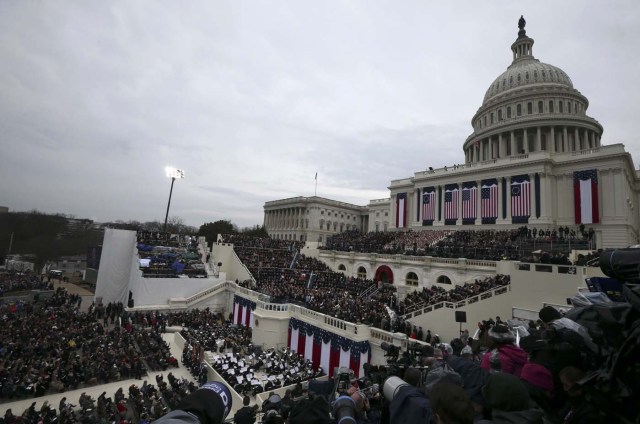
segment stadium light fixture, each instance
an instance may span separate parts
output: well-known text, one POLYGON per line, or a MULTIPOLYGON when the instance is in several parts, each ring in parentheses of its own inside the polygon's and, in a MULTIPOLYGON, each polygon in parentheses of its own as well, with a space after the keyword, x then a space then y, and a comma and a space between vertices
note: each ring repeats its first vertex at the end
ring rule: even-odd
POLYGON ((184 170, 177 169, 172 167, 165 167, 166 176, 171 178, 171 185, 169 198, 165 217, 164 226, 164 233, 167 229, 167 224, 170 205, 171 201, 173 186, 176 179, 184 179, 184 170))

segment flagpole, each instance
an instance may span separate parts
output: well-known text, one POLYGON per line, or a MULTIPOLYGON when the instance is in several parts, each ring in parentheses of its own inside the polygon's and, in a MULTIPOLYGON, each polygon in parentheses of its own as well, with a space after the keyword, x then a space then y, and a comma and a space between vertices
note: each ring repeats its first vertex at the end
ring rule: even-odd
POLYGON ((317 197, 317 173, 316 171, 315 178, 315 184, 314 197, 317 197))

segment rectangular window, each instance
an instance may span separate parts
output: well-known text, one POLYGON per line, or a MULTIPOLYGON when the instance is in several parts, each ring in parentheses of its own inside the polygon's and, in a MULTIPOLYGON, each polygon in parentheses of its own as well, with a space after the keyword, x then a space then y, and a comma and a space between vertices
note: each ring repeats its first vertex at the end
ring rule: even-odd
POLYGON ((492 112, 490 116, 490 121, 492 125, 494 122, 494 113, 492 112))
POLYGON ((559 113, 563 113, 563 102, 561 101, 559 101, 559 113))
POLYGON ((543 103, 544 102, 540 101, 538 103, 538 113, 541 114, 543 113, 543 103))
POLYGON ((549 101, 549 113, 553 113, 554 111, 554 105, 553 101, 549 101))
POLYGON ((530 116, 533 112, 533 106, 532 102, 528 102, 527 107, 527 112, 530 116))
POLYGON ((507 119, 510 119, 511 117, 511 107, 507 107, 507 119))
POLYGON ((569 101, 567 104, 567 113, 569 113, 570 115, 571 111, 571 104, 569 101))
POLYGON ((521 116, 522 114, 522 108, 521 104, 518 104, 516 108, 517 110, 517 116, 521 116))

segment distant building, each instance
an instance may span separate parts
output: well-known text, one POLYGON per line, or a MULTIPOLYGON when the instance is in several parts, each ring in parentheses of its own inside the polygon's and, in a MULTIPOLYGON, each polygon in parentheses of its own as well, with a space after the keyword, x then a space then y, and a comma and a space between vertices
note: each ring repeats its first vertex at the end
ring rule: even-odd
POLYGON ((5 214, 9 212, 9 208, 5 206, 0 206, 0 214, 5 214))
POLYGON ((367 207, 337 201, 315 196, 311 197, 297 197, 266 202, 264 206, 264 226, 270 237, 278 239, 315 242, 324 243, 328 236, 350 230, 355 230, 366 232, 369 226, 369 212, 367 207))
POLYGON ((81 273, 85 271, 87 266, 87 257, 82 255, 75 255, 73 256, 62 256, 56 261, 51 262, 49 269, 53 269, 62 271, 64 273, 81 273))

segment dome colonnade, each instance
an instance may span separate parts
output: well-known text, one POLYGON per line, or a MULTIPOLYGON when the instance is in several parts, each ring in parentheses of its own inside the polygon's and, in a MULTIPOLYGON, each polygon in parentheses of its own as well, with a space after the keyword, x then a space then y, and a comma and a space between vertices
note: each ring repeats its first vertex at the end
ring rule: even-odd
POLYGON ((496 78, 486 92, 483 103, 472 119, 473 132, 464 143, 465 162, 469 164, 543 151, 553 154, 595 149, 599 148, 603 127, 595 120, 585 114, 589 104, 588 99, 575 89, 569 76, 560 68, 540 62, 531 54, 534 40, 526 36, 522 19, 517 39, 511 46, 513 61, 506 71, 496 78))

